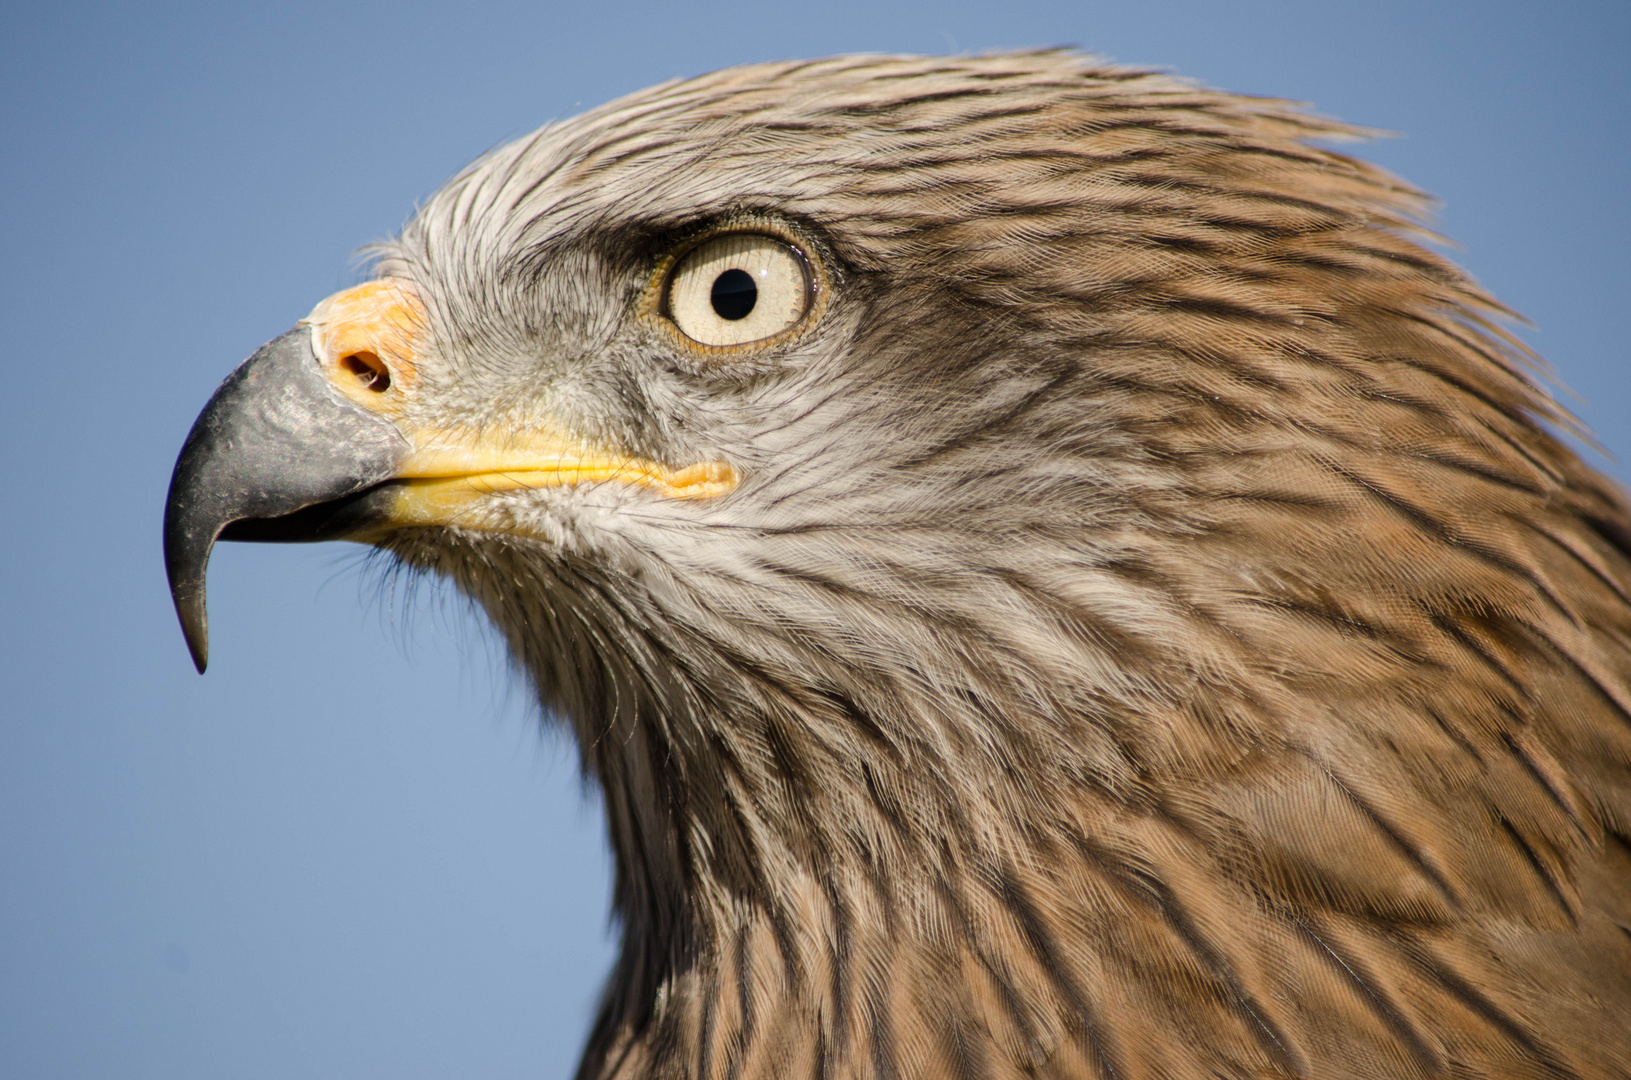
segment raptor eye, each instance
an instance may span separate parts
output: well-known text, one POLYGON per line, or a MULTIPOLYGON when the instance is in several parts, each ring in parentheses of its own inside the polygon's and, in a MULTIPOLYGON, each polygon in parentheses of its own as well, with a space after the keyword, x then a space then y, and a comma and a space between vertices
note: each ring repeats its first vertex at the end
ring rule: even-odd
POLYGON ((682 332, 702 345, 723 346, 742 344, 773 337, 796 325, 809 309, 810 289, 808 270, 803 255, 784 241, 760 234, 736 233, 711 238, 684 255, 675 267, 667 285, 666 311, 682 332))

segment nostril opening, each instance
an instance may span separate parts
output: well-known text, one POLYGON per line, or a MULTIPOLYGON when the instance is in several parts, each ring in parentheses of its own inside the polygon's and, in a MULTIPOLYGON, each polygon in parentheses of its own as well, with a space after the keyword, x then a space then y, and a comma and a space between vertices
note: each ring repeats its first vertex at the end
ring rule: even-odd
POLYGON ((339 361, 339 367, 353 376, 363 388, 376 392, 383 392, 390 388, 391 380, 389 371, 384 363, 376 354, 369 352, 358 352, 346 356, 339 361))

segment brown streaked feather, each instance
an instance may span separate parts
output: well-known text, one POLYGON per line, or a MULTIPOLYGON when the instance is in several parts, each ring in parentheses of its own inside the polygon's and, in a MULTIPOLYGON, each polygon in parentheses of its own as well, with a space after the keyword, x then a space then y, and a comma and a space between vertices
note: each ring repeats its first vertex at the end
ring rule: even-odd
POLYGON ((550 709, 572 724, 607 802, 624 944, 580 1073, 585 1077, 1577 1078, 1631 1078, 1631 530, 1624 500, 1553 432, 1571 423, 1533 383, 1528 353, 1498 326, 1506 311, 1421 241, 1422 196, 1374 167, 1309 143, 1354 132, 1290 106, 1047 53, 948 59, 865 57, 737 69, 640 93, 495 152, 433 198, 384 260, 427 298, 450 401, 474 415, 546 383, 587 431, 659 462, 699 445, 743 463, 745 487, 689 521, 626 521, 614 537, 568 520, 554 548, 450 530, 400 537, 400 558, 449 576, 490 612, 550 709), (628 283, 648 272, 650 238, 754 212, 809 227, 837 272, 830 313, 784 364, 681 378, 620 329, 628 283), (548 349, 582 363, 538 374, 548 349))

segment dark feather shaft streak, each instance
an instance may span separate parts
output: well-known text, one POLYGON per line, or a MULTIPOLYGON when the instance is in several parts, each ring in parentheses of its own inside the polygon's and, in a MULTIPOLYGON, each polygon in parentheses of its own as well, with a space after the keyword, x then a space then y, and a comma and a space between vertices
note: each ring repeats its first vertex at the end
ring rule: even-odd
POLYGON ((491 154, 433 198, 380 262, 424 297, 434 345, 420 365, 447 418, 483 424, 545 408, 584 436, 650 462, 730 461, 746 480, 712 505, 633 498, 603 486, 506 497, 523 530, 401 532, 387 544, 406 563, 447 575, 489 612, 551 713, 571 725, 607 804, 623 944, 581 1070, 591 1077, 1012 1077, 1631 1078, 1631 525, 1622 496, 1552 433, 1573 424, 1532 381, 1529 355, 1499 327, 1507 311, 1423 243, 1423 196, 1374 167, 1310 143, 1356 132, 1288 105, 1046 53, 954 59, 860 57, 732 70, 631 96, 491 154), (783 344, 703 362, 668 341, 636 307, 657 258, 705 226, 791 229, 826 275, 818 320, 783 344))

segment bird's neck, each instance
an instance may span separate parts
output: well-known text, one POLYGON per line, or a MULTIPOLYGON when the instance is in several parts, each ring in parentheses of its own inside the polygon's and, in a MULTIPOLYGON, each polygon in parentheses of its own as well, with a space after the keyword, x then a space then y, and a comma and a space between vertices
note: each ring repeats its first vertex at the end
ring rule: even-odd
POLYGON ((679 723, 645 724, 619 741, 603 738, 590 753, 606 794, 624 942, 580 1076, 836 1076, 961 1075, 981 1055, 1007 1063, 991 1075, 1022 1071, 1063 1055, 1089 1060, 1101 1052, 1070 1017, 1083 1015, 1082 989, 1052 967, 1053 941, 1082 941, 1081 923, 1113 926, 1097 903, 1117 888, 1069 836, 1091 835, 1080 802, 1045 810, 1043 794, 1000 774, 1005 754, 980 754, 981 766, 938 753, 927 738, 904 743, 893 727, 853 699, 803 713, 797 730, 767 712, 704 732, 679 723))

